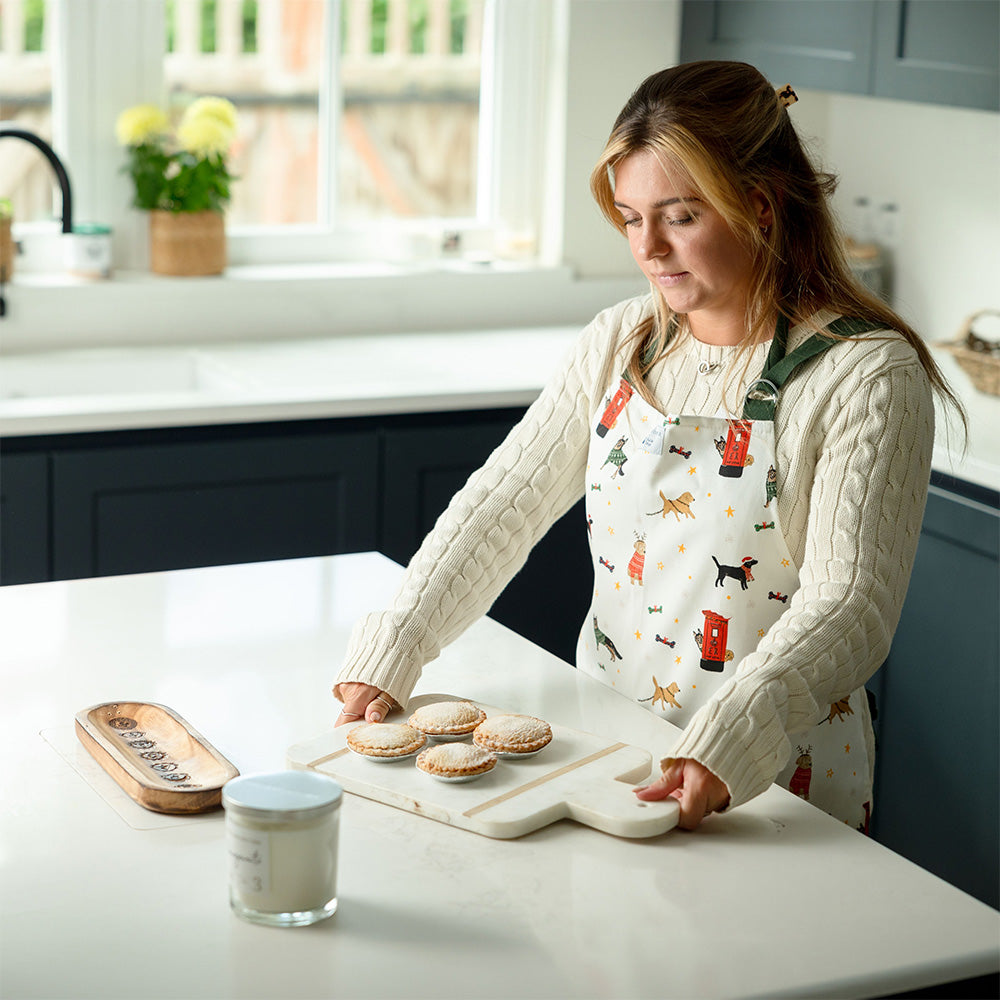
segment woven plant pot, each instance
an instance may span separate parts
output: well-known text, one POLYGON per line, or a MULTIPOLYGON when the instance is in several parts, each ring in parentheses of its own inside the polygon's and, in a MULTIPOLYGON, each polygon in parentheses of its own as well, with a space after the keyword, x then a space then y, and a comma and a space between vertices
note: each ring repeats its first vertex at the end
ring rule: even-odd
POLYGON ((12 236, 11 223, 10 218, 2 218, 0 222, 0 282, 6 282, 11 280, 14 268, 15 246, 12 236))
POLYGON ((226 266, 226 240, 224 218, 222 214, 210 211, 196 212, 172 212, 153 209, 150 213, 150 268, 156 274, 179 276, 199 276, 221 274, 226 266))

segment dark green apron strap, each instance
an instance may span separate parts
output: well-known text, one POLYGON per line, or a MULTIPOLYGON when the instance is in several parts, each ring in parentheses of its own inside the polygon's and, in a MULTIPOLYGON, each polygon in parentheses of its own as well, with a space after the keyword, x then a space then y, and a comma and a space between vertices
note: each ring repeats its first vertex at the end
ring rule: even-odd
POLYGON ((785 354, 788 334, 788 318, 779 314, 775 333, 762 375, 747 390, 743 412, 743 420, 773 420, 780 390, 797 367, 805 361, 824 351, 837 342, 835 337, 849 337, 883 328, 883 325, 862 319, 842 317, 828 325, 823 333, 814 335, 790 353, 785 354))

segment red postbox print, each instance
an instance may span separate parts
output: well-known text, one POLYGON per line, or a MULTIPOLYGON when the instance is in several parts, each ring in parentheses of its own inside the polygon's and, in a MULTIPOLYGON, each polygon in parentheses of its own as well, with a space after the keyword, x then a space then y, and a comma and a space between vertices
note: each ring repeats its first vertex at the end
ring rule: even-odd
POLYGON ((633 386, 624 378, 622 378, 618 389, 606 408, 596 429, 598 437, 604 437, 614 424, 618 416, 622 411, 634 392, 633 386))
POLYGON ((748 463, 748 452, 753 422, 745 420, 734 420, 729 422, 727 436, 722 452, 722 463, 719 470, 719 474, 728 478, 737 478, 742 476, 744 466, 748 463))
POLYGON ((702 610, 705 617, 701 642, 701 653, 700 668, 713 672, 722 672, 725 662, 733 657, 727 654, 728 623, 730 619, 724 617, 710 610, 702 610))

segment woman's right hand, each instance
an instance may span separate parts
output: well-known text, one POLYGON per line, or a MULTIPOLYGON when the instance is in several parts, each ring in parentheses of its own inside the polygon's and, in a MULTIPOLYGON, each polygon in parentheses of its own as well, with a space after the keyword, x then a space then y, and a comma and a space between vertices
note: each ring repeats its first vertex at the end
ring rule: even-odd
POLYGON ((338 685, 334 694, 345 704, 334 725, 338 726, 363 719, 367 722, 377 723, 382 721, 393 708, 398 706, 388 693, 381 691, 378 687, 358 682, 346 682, 338 685))

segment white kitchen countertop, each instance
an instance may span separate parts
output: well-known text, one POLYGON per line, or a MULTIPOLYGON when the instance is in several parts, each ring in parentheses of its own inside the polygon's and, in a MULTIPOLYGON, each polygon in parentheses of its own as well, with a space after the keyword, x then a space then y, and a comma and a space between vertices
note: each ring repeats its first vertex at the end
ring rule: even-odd
POLYGON ((0 437, 157 427, 185 426, 530 405, 582 329, 578 325, 335 337, 323 339, 261 341, 242 344, 219 343, 195 347, 105 348, 12 355, 0 360, 0 437))
MULTIPOLYGON (((337 710, 328 689, 356 618, 389 599, 401 570, 379 555, 354 555, 1 588, 0 593, 0 745, 5 763, 0 816, 0 993, 10 997, 455 997, 863 997, 989 973, 1000 968, 1000 914, 776 787, 730 814, 712 817, 693 835, 674 830, 649 840, 623 840, 565 820, 516 840, 493 840, 349 794, 343 806, 338 910, 332 919, 308 929, 274 929, 245 924, 229 912, 222 814, 183 818, 158 816, 133 805, 90 759, 72 734, 75 713, 99 702, 130 699, 173 707, 245 773, 282 767, 288 746, 330 730, 337 710)), ((676 729, 490 620, 482 620, 426 669, 417 692, 449 692, 646 748, 657 759, 671 750, 676 729)))
MULTIPOLYGON (((97 431, 495 408, 530 404, 581 332, 581 324, 567 325, 291 339, 168 347, 112 347, 0 355, 0 438, 97 431)), ((949 353, 934 347, 931 351, 969 412, 969 442, 951 414, 939 405, 933 465, 936 470, 992 490, 1000 490, 1000 399, 977 391, 949 353)))

